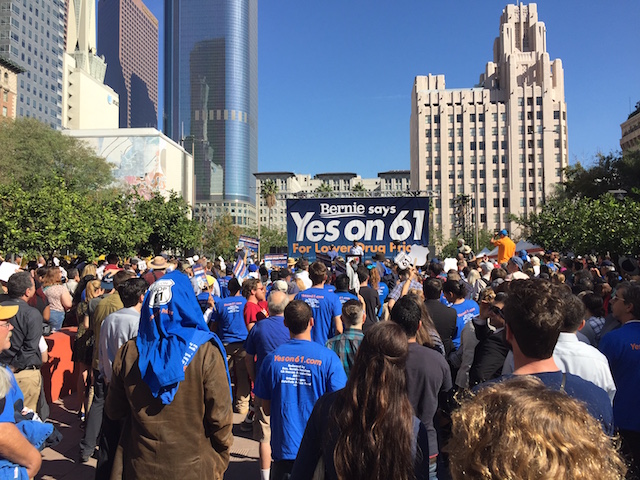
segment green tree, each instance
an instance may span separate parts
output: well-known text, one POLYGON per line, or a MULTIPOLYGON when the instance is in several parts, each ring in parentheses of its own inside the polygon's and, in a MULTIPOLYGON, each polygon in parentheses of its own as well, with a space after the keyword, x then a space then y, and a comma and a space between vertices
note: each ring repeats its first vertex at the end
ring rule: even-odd
POLYGON ((265 254, 269 253, 272 247, 287 247, 287 237, 286 233, 274 228, 267 228, 261 227, 259 236, 257 229, 252 227, 245 230, 245 234, 252 237, 259 238, 260 242, 260 250, 262 258, 265 254))
POLYGON ((333 189, 327 182, 323 182, 314 190, 322 195, 319 196, 324 197, 332 197, 333 195, 333 189))
POLYGON ((366 194, 367 190, 364 185, 360 182, 359 182, 353 186, 351 190, 353 192, 357 195, 359 196, 363 196, 366 194))
POLYGON ((132 202, 131 206, 138 222, 142 222, 150 228, 151 232, 146 240, 139 245, 138 249, 142 251, 147 250, 158 256, 163 250, 176 250, 183 253, 200 245, 202 234, 200 223, 190 218, 190 207, 182 197, 172 191, 167 199, 159 193, 155 193, 147 200, 136 194, 131 195, 132 202))
POLYGON ((271 179, 267 179, 261 186, 261 195, 264 200, 268 208, 268 226, 270 229, 271 219, 271 215, 272 209, 276 203, 276 196, 278 192, 278 187, 276 183, 271 179))
POLYGON ((623 155, 619 153, 611 153, 607 155, 599 154, 594 165, 588 168, 578 163, 565 169, 565 179, 558 195, 564 198, 586 197, 595 199, 611 191, 625 190, 628 196, 640 200, 640 150, 628 152, 623 155))
POLYGON ((614 256, 628 254, 640 254, 640 223, 636 222, 640 214, 640 202, 630 198, 618 199, 609 193, 595 199, 583 197, 567 198, 554 198, 544 204, 539 212, 518 219, 518 223, 524 227, 529 235, 529 240, 540 245, 544 248, 560 251, 571 251, 577 254, 610 254, 614 256))
POLYGON ((229 213, 225 213, 203 225, 203 248, 205 253, 209 256, 221 256, 226 259, 232 258, 236 246, 240 235, 242 234, 242 228, 234 224, 233 220, 229 213))
POLYGON ((67 190, 85 192, 92 191, 109 185, 113 182, 112 167, 105 159, 98 156, 80 140, 63 134, 34 119, 24 118, 0 123, 0 183, 6 185, 14 180, 25 189, 30 184, 38 185, 56 178, 60 179, 67 190))

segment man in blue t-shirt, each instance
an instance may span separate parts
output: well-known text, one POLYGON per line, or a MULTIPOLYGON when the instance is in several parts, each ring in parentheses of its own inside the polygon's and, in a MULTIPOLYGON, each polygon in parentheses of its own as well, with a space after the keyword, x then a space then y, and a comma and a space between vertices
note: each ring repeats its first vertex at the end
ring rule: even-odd
MULTIPOLYGON (((547 281, 537 279, 513 280, 510 284, 509 294, 503 308, 505 323, 505 337, 512 347, 514 359, 514 375, 534 375, 550 388, 564 391, 569 395, 585 403, 587 409, 601 424, 605 433, 613 436, 613 412, 608 395, 604 390, 592 383, 572 374, 563 374, 553 359, 553 352, 564 323, 564 314, 567 304, 560 291, 547 281)), ((483 388, 481 383, 477 388, 483 388)))
MULTIPOLYGON (((245 342, 245 349, 247 353, 245 359, 250 378, 254 382, 264 360, 269 353, 273 352, 276 348, 290 340, 290 333, 284 322, 284 311, 289 302, 289 297, 287 293, 285 283, 285 291, 273 290, 268 298, 268 308, 270 316, 256 323, 254 328, 250 331, 245 342)), ((265 414, 261 399, 256 397, 254 402, 255 410, 255 418, 252 424, 254 440, 259 441, 259 458, 262 480, 269 480, 271 460, 271 450, 270 441, 271 435, 269 415, 265 414)))
POLYGON ((291 340, 280 346, 266 357, 259 372, 254 389, 256 397, 260 398, 265 412, 271 415, 271 444, 274 463, 271 468, 271 480, 280 480, 290 473, 301 442, 307 421, 317 400, 325 393, 336 391, 344 387, 347 379, 340 360, 334 352, 310 340, 314 326, 312 310, 306 302, 295 299, 284 309, 284 321, 291 334, 291 340))
POLYGON ((343 330, 340 318, 342 306, 336 294, 331 292, 324 288, 327 277, 327 268, 322 262, 314 262, 309 268, 309 277, 313 284, 311 288, 300 292, 296 295, 295 299, 304 301, 312 308, 314 322, 314 326, 311 332, 312 340, 324 346, 328 339, 342 332, 343 330))
POLYGON ((229 297, 218 299, 214 305, 214 310, 211 316, 211 329, 216 332, 225 347, 230 371, 235 370, 236 388, 234 403, 234 409, 236 413, 246 414, 249 408, 250 384, 245 359, 246 354, 243 344, 248 334, 243 315, 246 299, 240 295, 241 288, 237 279, 233 278, 228 282, 229 297))
POLYGON ((611 299, 612 314, 623 326, 604 335, 600 341, 599 348, 608 360, 617 390, 613 405, 615 423, 619 430, 622 441, 622 451, 630 458, 630 471, 636 478, 640 478, 640 416, 638 412, 638 400, 640 396, 640 286, 624 282, 618 285, 615 294, 611 299))
POLYGON ((343 306, 347 301, 352 300, 358 300, 358 297, 349 291, 349 277, 345 274, 341 274, 336 278, 334 283, 335 289, 335 294, 337 296, 343 306))

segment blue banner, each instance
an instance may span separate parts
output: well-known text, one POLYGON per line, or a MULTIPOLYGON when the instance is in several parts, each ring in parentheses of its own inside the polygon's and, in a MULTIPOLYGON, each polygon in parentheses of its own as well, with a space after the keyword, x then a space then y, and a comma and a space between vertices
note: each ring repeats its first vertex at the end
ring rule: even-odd
POLYGON ((289 256, 295 258, 303 256, 311 261, 315 260, 317 253, 329 253, 332 245, 339 256, 344 258, 348 256, 355 240, 362 250, 365 258, 370 258, 378 252, 388 257, 392 257, 402 251, 408 252, 412 244, 427 245, 429 237, 428 225, 429 205, 429 197, 384 197, 382 198, 345 198, 291 199, 287 200, 287 229, 289 256))

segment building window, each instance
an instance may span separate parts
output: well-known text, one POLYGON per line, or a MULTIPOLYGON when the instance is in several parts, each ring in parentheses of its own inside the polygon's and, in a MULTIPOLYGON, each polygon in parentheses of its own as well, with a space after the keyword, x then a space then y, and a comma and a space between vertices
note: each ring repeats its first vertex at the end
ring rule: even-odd
POLYGON ((457 114, 456 116, 456 120, 458 123, 462 123, 463 121, 463 115, 461 114, 457 114))
POLYGON ((509 199, 507 198, 503 198, 502 201, 502 205, 504 208, 508 208, 509 206, 509 199))
POLYGON ((431 129, 427 129, 425 133, 425 137, 427 138, 431 138, 431 129))
POLYGON ((527 100, 527 106, 532 106, 533 104, 533 97, 528 97, 527 100))
POLYGON ((529 206, 534 207, 535 205, 535 200, 534 198, 530 198, 529 201, 529 206))
POLYGON ((481 200, 480 198, 480 202, 479 204, 481 208, 485 208, 486 206, 486 199, 482 198, 481 200))
POLYGON ((475 122, 476 120, 476 114, 470 114, 470 122, 475 122))
POLYGON ((496 140, 492 141, 492 148, 493 150, 497 150, 498 148, 498 142, 499 141, 496 140))
POLYGON ((554 111, 554 118, 555 120, 559 120, 560 118, 560 111, 554 111))
POLYGON ((470 142, 470 150, 475 151, 476 149, 476 142, 474 141, 472 142, 470 142))
POLYGON ((492 158, 492 163, 494 164, 498 164, 498 155, 493 155, 492 158))
POLYGON ((480 219, 482 223, 486 223, 486 214, 481 214, 480 217, 480 219))
POLYGON ((449 129, 448 130, 448 137, 453 137, 454 131, 454 130, 455 129, 451 128, 449 129))
POLYGON ((542 148, 543 146, 543 141, 542 139, 538 139, 536 143, 538 148, 542 148))
POLYGON ((458 151, 462 151, 463 149, 463 142, 457 142, 457 149, 458 151))
POLYGON ((460 137, 463 135, 463 129, 461 128, 457 128, 457 136, 460 137))
POLYGON ((537 97, 536 98, 536 105, 541 106, 542 104, 542 98, 543 97, 539 96, 537 97))
POLYGON ((479 115, 478 113, 478 121, 480 122, 484 122, 485 115, 484 113, 480 113, 479 115))
POLYGON ((541 120, 542 120, 542 111, 537 111, 536 114, 536 119, 541 120))
POLYGON ((480 191, 481 193, 485 193, 486 191, 486 186, 485 184, 481 184, 480 187, 480 191))
POLYGON ((517 104, 519 106, 524 106, 524 97, 518 97, 517 104))
POLYGON ((481 164, 485 164, 485 157, 484 155, 480 155, 479 158, 479 163, 481 164))
POLYGON ((501 147, 503 150, 507 149, 507 142, 506 140, 502 140, 501 143, 501 147))
POLYGON ((440 115, 434 115, 434 123, 439 124, 440 122, 440 115))
POLYGON ((459 165, 463 165, 464 157, 462 156, 458 156, 457 159, 457 164, 459 165))
POLYGON ((485 142, 481 141, 480 143, 479 141, 479 150, 485 150, 485 142))
POLYGON ((431 117, 430 115, 426 115, 425 118, 425 123, 427 124, 431 124, 431 117))
POLYGON ((454 119, 454 115, 453 114, 449 114, 448 117, 448 121, 449 123, 453 123, 454 119))
POLYGON ((493 207, 498 208, 499 206, 499 198, 498 200, 497 198, 493 200, 493 207))
POLYGON ((559 149, 561 144, 559 139, 555 139, 554 142, 554 146, 559 149))
POLYGON ((529 111, 528 113, 527 111, 527 120, 533 120, 533 112, 529 111))
POLYGON ((526 198, 522 198, 524 197, 520 198, 520 206, 523 207, 526 205, 526 198))
POLYGON ((518 120, 523 121, 524 119, 524 113, 525 112, 521 111, 519 112, 518 113, 518 120))

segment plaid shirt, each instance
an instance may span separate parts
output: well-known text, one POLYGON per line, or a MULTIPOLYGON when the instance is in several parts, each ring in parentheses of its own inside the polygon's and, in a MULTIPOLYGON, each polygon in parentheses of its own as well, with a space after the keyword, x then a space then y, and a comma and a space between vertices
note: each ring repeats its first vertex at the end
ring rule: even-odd
MULTIPOLYGON (((402 291, 404 284, 405 286, 406 281, 403 281, 395 286, 395 287, 391 292, 387 298, 397 301, 401 296, 402 291)), ((418 290, 423 291, 423 286, 421 282, 416 280, 412 279, 408 290, 418 290)))
POLYGON ((355 361, 356 353, 363 339, 364 335, 362 331, 357 329, 349 328, 342 333, 328 340, 326 346, 337 354, 341 361, 345 370, 347 377, 349 376, 350 369, 353 365, 355 361))

